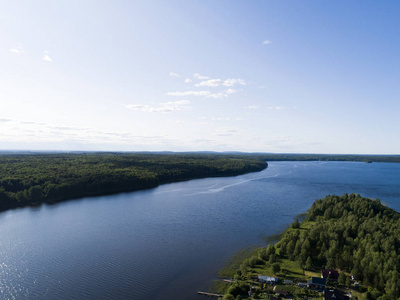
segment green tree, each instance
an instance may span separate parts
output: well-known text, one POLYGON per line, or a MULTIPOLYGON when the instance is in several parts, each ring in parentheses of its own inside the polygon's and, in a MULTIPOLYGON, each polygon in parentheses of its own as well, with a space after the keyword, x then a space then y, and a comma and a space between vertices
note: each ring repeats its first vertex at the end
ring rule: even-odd
POLYGON ((291 225, 292 228, 296 229, 300 227, 300 224, 298 218, 295 218, 295 220, 291 225))
POLYGON ((231 294, 227 294, 225 295, 224 295, 222 299, 225 300, 235 300, 235 297, 231 294))
POLYGON ((307 259, 305 266, 305 267, 307 270, 311 270, 312 268, 312 261, 310 255, 307 259))
POLYGON ((281 271, 281 268, 279 263, 274 263, 272 266, 272 270, 274 274, 276 274, 281 271))
POLYGON ((339 274, 338 281, 339 285, 345 286, 346 284, 346 274, 345 276, 344 272, 340 272, 339 274))

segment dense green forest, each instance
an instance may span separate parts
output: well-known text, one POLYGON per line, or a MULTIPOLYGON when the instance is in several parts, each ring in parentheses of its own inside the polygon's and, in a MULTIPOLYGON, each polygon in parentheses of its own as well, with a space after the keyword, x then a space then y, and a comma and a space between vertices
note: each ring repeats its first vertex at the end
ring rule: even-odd
POLYGON ((245 155, 191 154, 117 153, 82 153, 78 154, 6 154, 0 155, 0 209, 4 209, 35 204, 44 202, 51 203, 79 197, 131 191, 154 187, 164 183, 207 177, 240 175, 249 172, 260 171, 267 167, 267 163, 259 158, 245 155))
MULTIPOLYGON (((298 268, 301 273, 293 273, 301 277, 307 269, 310 274, 317 274, 322 269, 335 269, 340 270, 339 280, 333 284, 346 288, 354 287, 355 280, 361 284, 359 298, 371 300, 377 299, 381 300, 400 299, 400 214, 392 209, 385 206, 378 200, 366 199, 357 194, 344 195, 342 196, 331 195, 316 201, 308 211, 305 220, 299 224, 298 218, 282 235, 279 242, 266 248, 259 249, 250 257, 244 260, 237 271, 235 277, 238 281, 229 288, 228 293, 237 290, 246 274, 253 274, 268 270, 272 273, 277 274, 277 272, 288 275, 290 269, 298 268), (350 275, 354 275, 354 280, 350 280, 350 275)), ((299 278, 300 282, 305 278, 299 278)))

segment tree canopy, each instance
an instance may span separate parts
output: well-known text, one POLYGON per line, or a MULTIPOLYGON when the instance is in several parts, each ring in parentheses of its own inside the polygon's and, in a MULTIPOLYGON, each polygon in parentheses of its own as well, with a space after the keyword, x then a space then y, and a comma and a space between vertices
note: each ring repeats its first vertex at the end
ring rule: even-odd
MULTIPOLYGON (((364 284, 375 288, 379 291, 378 295, 384 299, 397 299, 400 295, 400 214, 392 209, 385 206, 378 200, 373 200, 362 197, 358 194, 345 194, 341 197, 334 195, 328 196, 323 199, 315 201, 308 211, 305 221, 314 224, 306 230, 303 228, 288 230, 276 246, 279 252, 286 253, 290 260, 296 261, 305 268, 325 269, 337 268, 353 275, 355 279, 364 284)), ((347 280, 341 275, 341 282, 347 280)))
POLYGON ((0 209, 29 205, 44 202, 50 203, 79 197, 100 195, 131 191, 154 187, 164 183, 207 177, 240 175, 249 172, 259 171, 267 167, 267 163, 259 158, 248 155, 189 154, 119 153, 83 153, 77 154, 12 154, 0 155, 0 209))

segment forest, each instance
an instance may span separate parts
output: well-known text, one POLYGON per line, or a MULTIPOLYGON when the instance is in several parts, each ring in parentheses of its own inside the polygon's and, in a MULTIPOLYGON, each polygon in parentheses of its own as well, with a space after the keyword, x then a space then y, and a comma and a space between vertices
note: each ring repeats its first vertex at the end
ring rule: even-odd
POLYGON ((373 200, 362 197, 358 194, 345 194, 341 196, 331 195, 314 202, 301 224, 297 218, 282 235, 277 243, 256 250, 251 257, 244 259, 235 273, 236 282, 228 288, 228 294, 238 295, 244 292, 238 288, 245 285, 245 279, 261 272, 268 272, 272 274, 290 278, 295 281, 304 281, 303 274, 320 274, 321 269, 335 269, 340 271, 339 278, 333 284, 347 290, 354 289, 354 282, 360 283, 358 299, 379 300, 400 299, 400 214, 392 209, 385 206, 378 200, 373 200), (296 272, 289 271, 294 269, 301 270, 296 272))
POLYGON ((0 154, 0 210, 44 203, 52 203, 75 198, 126 192, 155 187, 161 184, 198 178, 222 176, 234 176, 250 172, 261 171, 267 167, 267 163, 256 156, 243 155, 202 154, 166 153, 162 154, 148 153, 49 153, 45 154, 0 154))

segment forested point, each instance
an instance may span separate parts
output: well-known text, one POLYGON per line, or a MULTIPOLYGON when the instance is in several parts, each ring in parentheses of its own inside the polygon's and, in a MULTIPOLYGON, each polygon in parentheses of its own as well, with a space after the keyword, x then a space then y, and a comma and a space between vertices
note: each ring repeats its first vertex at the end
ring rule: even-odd
POLYGON ((267 163, 257 156, 241 155, 195 154, 113 153, 83 153, 78 154, 0 154, 0 210, 44 203, 52 203, 70 199, 88 196, 94 196, 133 191, 155 187, 164 183, 209 177, 232 176, 263 170, 267 167, 267 163))
POLYGON ((244 260, 235 274, 236 281, 227 291, 235 296, 247 289, 241 291, 238 287, 243 286, 247 278, 253 277, 261 272, 270 272, 270 276, 276 275, 282 278, 288 277, 296 282, 302 282, 306 277, 299 278, 301 274, 321 274, 322 269, 334 269, 339 270, 339 279, 330 283, 335 287, 354 292, 353 299, 383 300, 400 299, 400 213, 381 204, 380 200, 373 200, 361 197, 358 193, 342 196, 330 195, 321 200, 316 200, 307 213, 305 220, 299 224, 298 219, 282 234, 280 241, 273 245, 260 249, 251 257, 244 260), (360 284, 360 288, 354 288, 355 283, 360 284), (290 269, 298 270, 292 273, 290 269))

